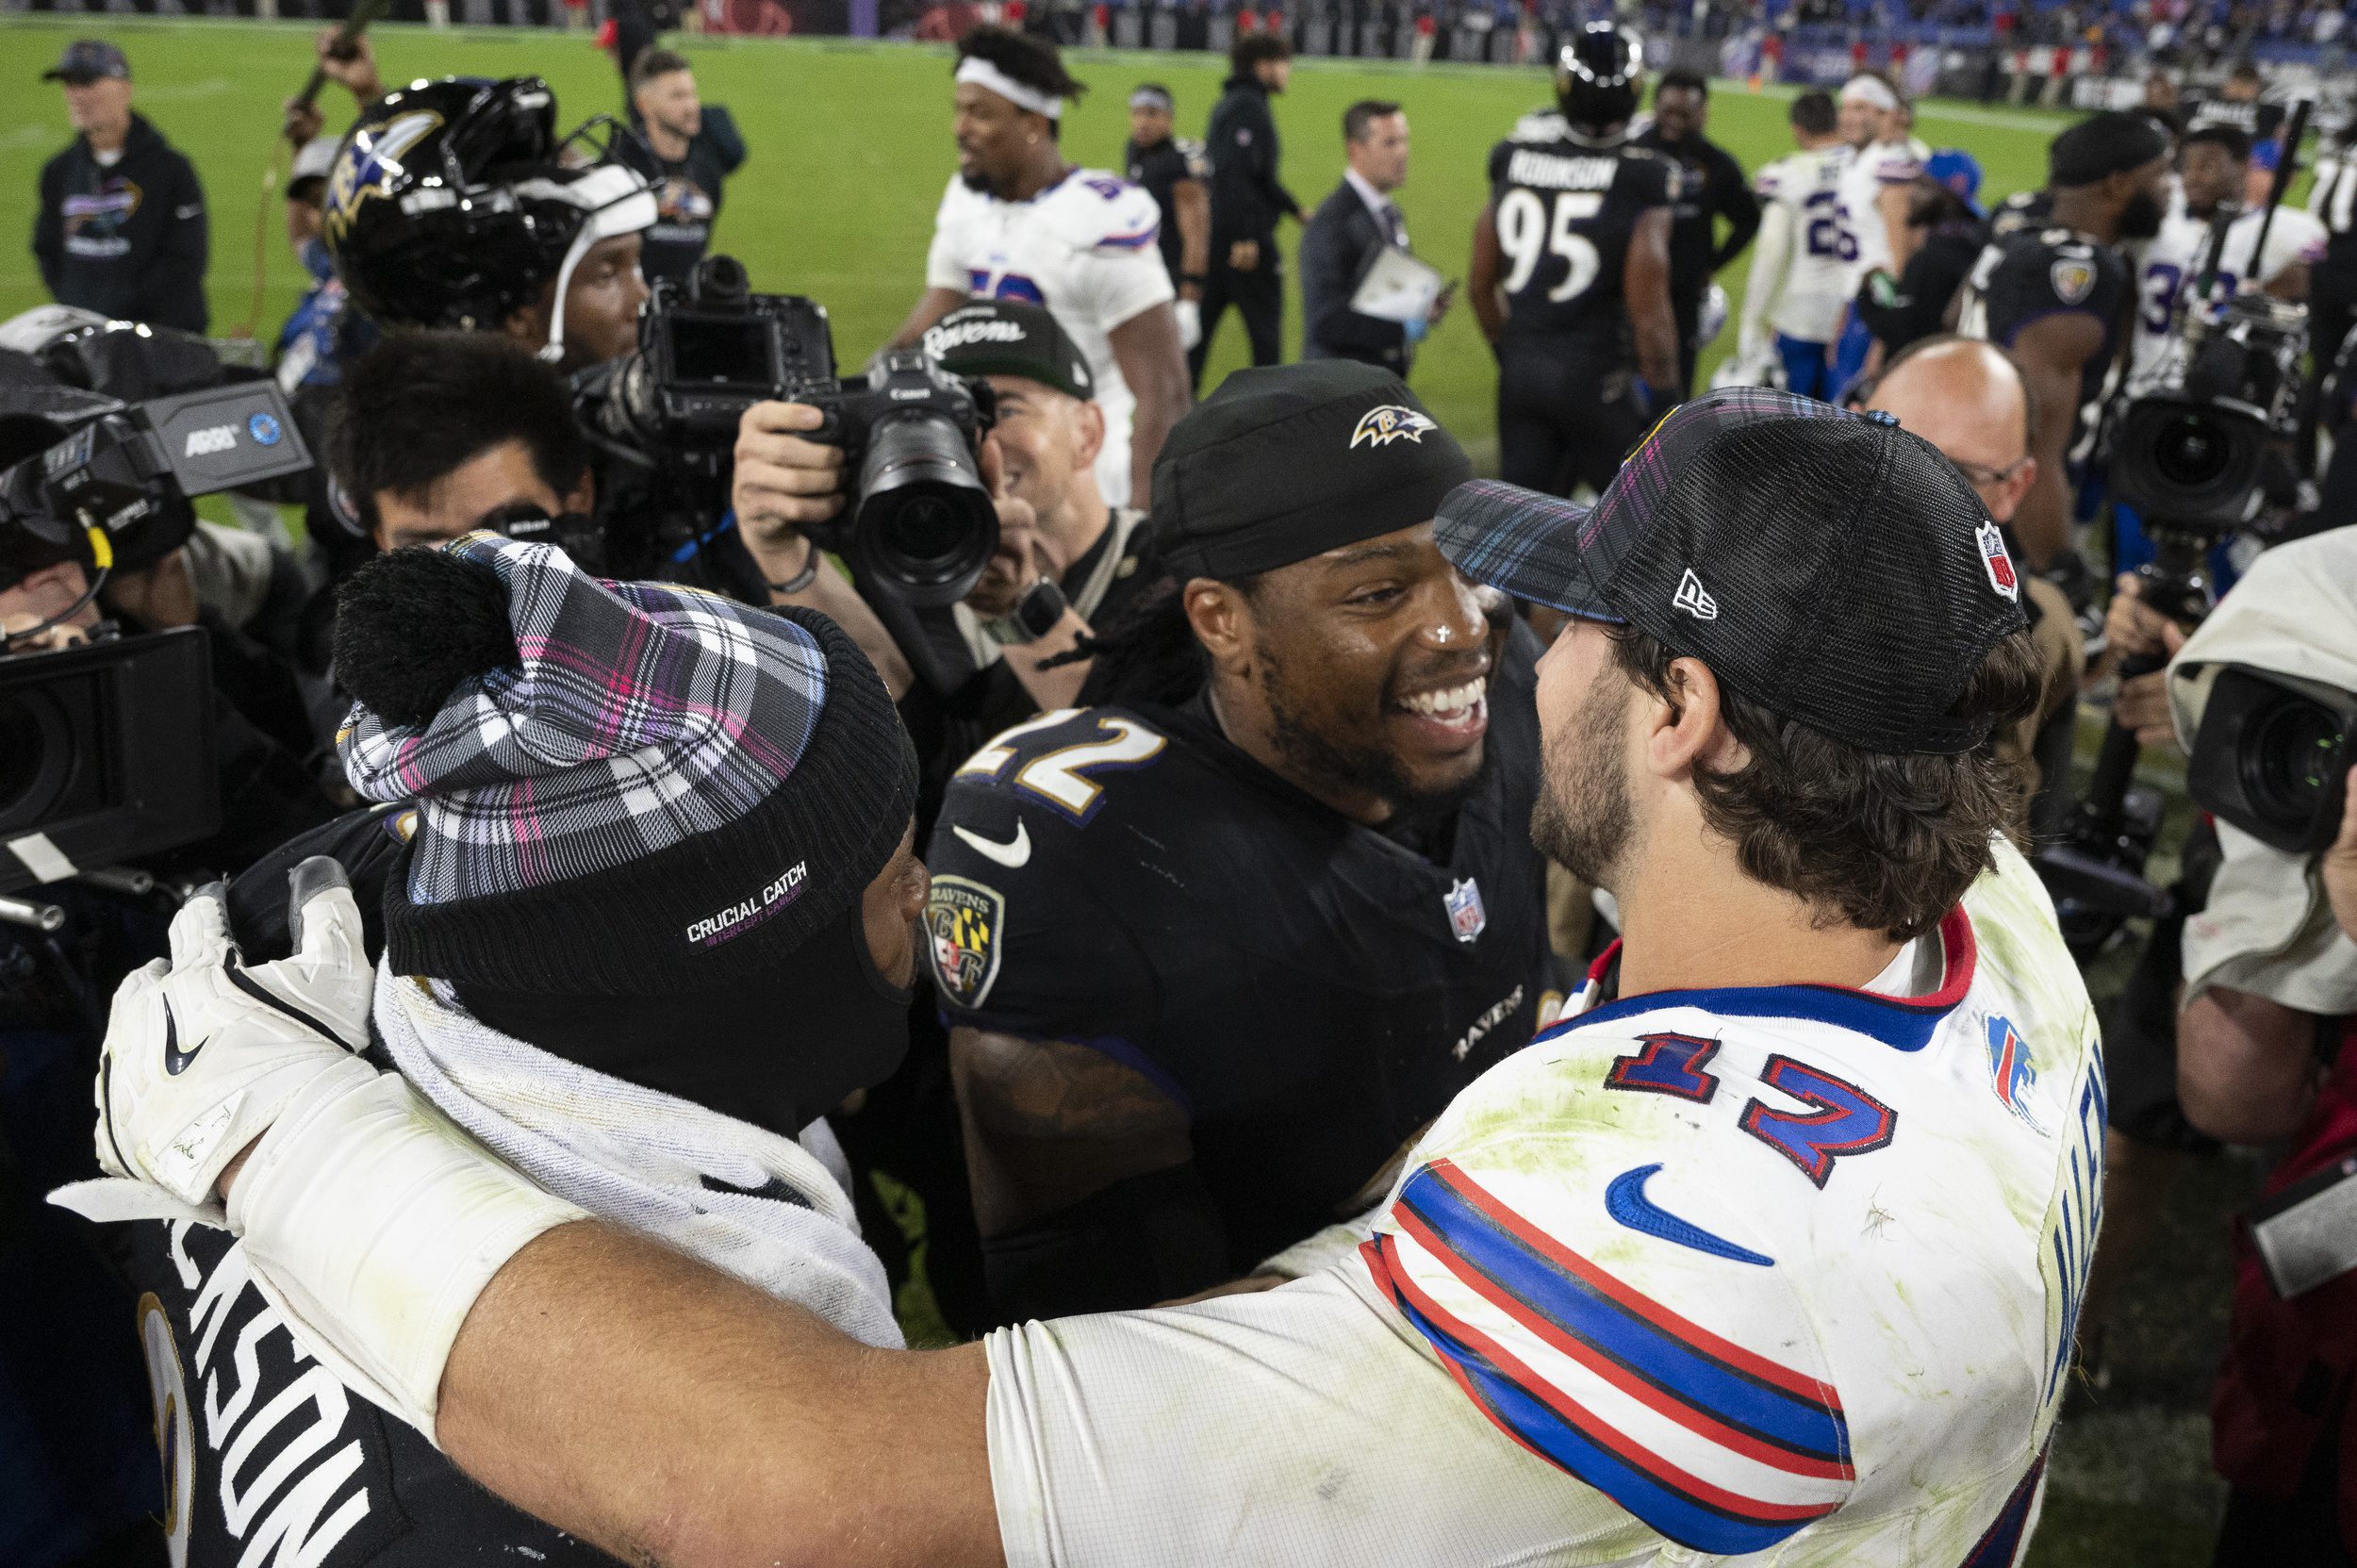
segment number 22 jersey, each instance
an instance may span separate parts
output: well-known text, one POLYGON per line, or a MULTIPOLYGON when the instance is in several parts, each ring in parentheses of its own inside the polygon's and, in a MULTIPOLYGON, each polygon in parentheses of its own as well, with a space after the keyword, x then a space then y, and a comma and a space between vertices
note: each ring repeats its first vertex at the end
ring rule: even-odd
POLYGON ((1535 1032, 1553 966, 1544 925, 1543 865, 1526 836, 1538 768, 1532 644, 1518 633, 1492 670, 1488 765, 1445 838, 1413 847, 1319 804, 1227 741, 1203 702, 1056 711, 1002 734, 953 776, 926 859, 933 873, 925 946, 949 1024, 1085 1045, 1141 1072, 1188 1114, 1196 1167, 1225 1221, 1231 1265, 1239 1271, 1379 1198, 1405 1148, 1458 1091, 1535 1032))
POLYGON ((1502 283, 1508 301, 1506 338, 1575 338, 1618 359, 1627 355, 1627 314, 1623 281, 1626 257, 1639 220, 1649 210, 1673 206, 1682 174, 1674 160, 1619 137, 1601 140, 1585 137, 1554 111, 1529 113, 1491 152, 1488 168, 1495 230, 1507 271, 1502 283))

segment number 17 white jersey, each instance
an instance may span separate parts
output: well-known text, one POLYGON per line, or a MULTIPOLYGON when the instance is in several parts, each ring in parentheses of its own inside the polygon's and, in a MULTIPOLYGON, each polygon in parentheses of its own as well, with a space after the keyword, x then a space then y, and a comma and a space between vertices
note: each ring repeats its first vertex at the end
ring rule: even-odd
POLYGON ((1997 869, 1870 990, 1807 985, 1656 993, 1599 1003, 1593 980, 1575 1015, 1462 1090, 1415 1148, 1388 1203, 1327 1251, 1337 1261, 1280 1289, 1178 1309, 1031 1324, 990 1336, 989 1444, 1002 1539, 1011 1564, 1249 1562, 1631 1567, 1701 1555, 1795 1568, 2012 1568, 2034 1525, 2100 1213, 2104 1104, 2095 1017, 2042 887, 2019 853, 2000 844, 1997 869))
POLYGON ((1793 153, 1764 167, 1754 180, 1759 200, 1782 210, 1789 239, 1788 266, 1764 318, 1771 328, 1789 338, 1815 343, 1831 342, 1838 329, 1843 310, 1852 296, 1851 267, 1858 253, 1857 239, 1841 203, 1842 178, 1856 154, 1846 142, 1793 153))

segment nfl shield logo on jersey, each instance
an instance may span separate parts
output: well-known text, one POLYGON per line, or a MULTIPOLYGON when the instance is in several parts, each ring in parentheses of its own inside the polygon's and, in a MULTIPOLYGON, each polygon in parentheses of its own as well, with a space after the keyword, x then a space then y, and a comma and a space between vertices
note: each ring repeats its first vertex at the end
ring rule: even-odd
POLYGON ((1004 919, 1004 898, 996 890, 967 879, 945 875, 933 878, 924 918, 929 958, 941 991, 953 1004, 969 1009, 981 1006, 998 972, 1004 919))
POLYGON ((2041 1133, 2046 1131, 2032 1114, 2021 1098, 2036 1083, 2036 1072, 2030 1048, 2006 1017, 1991 1016, 1986 1021, 1987 1058, 1993 1089, 1999 1100, 2027 1126, 2041 1133))
POLYGON ((1998 593, 2008 600, 2018 602, 2019 591, 2019 579, 1998 526, 1992 521, 1985 520, 1977 532, 1977 541, 1989 579, 1998 593))
POLYGON ((1486 928, 1486 913, 1476 882, 1472 877, 1456 882, 1444 897, 1444 904, 1452 931, 1459 941, 1469 944, 1476 940, 1486 928))

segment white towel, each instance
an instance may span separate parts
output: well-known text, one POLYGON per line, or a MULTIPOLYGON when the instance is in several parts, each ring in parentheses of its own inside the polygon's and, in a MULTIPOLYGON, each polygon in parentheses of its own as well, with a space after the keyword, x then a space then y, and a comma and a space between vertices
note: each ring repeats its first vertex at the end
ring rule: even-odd
POLYGON ((799 1143, 696 1105, 574 1065, 483 1025, 434 982, 395 975, 380 965, 372 1021, 401 1072, 438 1109, 540 1187, 610 1222, 665 1242, 775 1296, 799 1303, 862 1342, 885 1348, 903 1345, 882 1263, 860 1237, 842 1151, 823 1118, 804 1129, 799 1143))

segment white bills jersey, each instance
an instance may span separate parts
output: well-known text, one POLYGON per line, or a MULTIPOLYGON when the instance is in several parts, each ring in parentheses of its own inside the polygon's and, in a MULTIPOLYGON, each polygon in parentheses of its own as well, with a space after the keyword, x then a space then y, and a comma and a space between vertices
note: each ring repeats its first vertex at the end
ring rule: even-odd
POLYGON ((927 268, 928 287, 956 289, 978 298, 1016 299, 1046 306, 1086 356, 1107 431, 1096 470, 1106 501, 1116 507, 1128 503, 1130 485, 1130 436, 1134 401, 1112 352, 1110 333, 1148 308, 1177 297, 1158 245, 1160 211, 1152 195, 1141 188, 1102 170, 1072 169, 1059 183, 1028 201, 1011 202, 970 188, 953 174, 938 209, 927 268))
POLYGON ((1773 331, 1808 342, 1831 342, 1839 328, 1843 308, 1852 297, 1851 268, 1858 253, 1858 242, 1842 207, 1842 179, 1857 154, 1844 142, 1792 153, 1762 168, 1754 183, 1760 201, 1784 209, 1790 239, 1788 264, 1764 318, 1773 331))
POLYGON ((1844 174, 1840 197, 1849 225, 1855 237, 1857 253, 1850 268, 1851 295, 1874 270, 1890 271, 1893 256, 1889 234, 1878 203, 1882 192, 1890 187, 1910 185, 1923 169, 1908 142, 1875 142, 1857 152, 1844 174))
POLYGON ((1802 986, 1668 992, 1600 1001, 1609 954, 1571 1017, 1465 1089, 1419 1143, 1392 1196, 1330 1265, 1276 1290, 1183 1308, 1033 1324, 990 1336, 989 1442, 1001 1537, 1011 1564, 1253 1562, 1640 1565, 1698 1554, 1780 1565, 1986 1568, 2018 1563, 2034 1523, 2100 1213, 2104 1106, 2098 1033, 2089 1001, 2035 873, 2003 845, 1996 870, 1867 990, 1802 986))
MULTIPOLYGON (((2211 223, 2175 206, 2157 234, 2146 246, 2137 274, 2137 316, 2126 385, 2131 392, 2144 390, 2169 372, 2180 349, 2176 329, 2210 247, 2211 223)), ((2323 258, 2330 235, 2322 223, 2309 212, 2283 206, 2268 227, 2265 261, 2253 273, 2252 260, 2263 212, 2243 212, 2230 223, 2219 257, 2220 284, 2216 297, 2224 300, 2237 286, 2268 287, 2295 265, 2323 258)))

